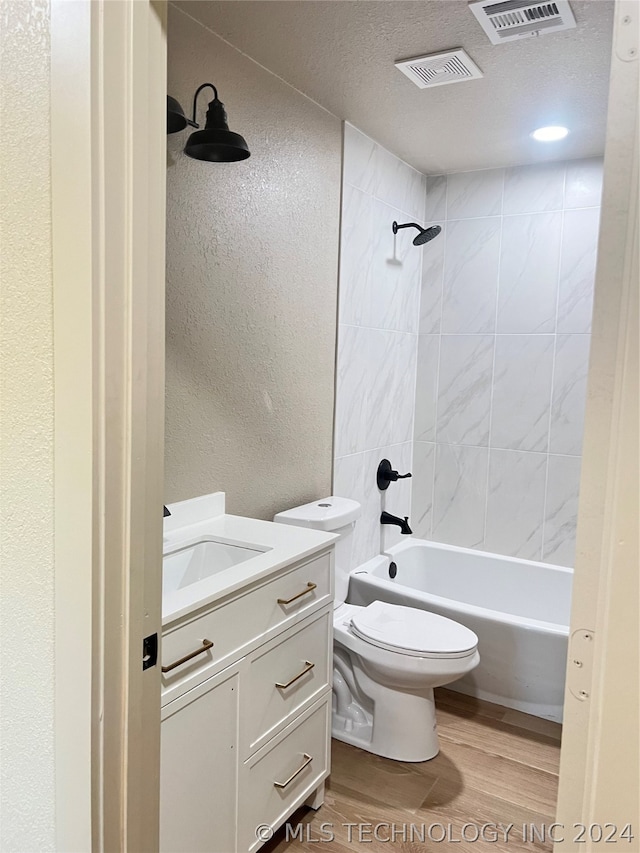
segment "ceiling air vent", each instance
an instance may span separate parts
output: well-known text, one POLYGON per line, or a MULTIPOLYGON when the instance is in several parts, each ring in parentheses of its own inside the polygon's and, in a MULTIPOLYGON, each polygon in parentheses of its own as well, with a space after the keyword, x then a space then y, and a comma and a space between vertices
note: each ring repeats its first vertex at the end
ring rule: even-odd
POLYGON ((420 88, 425 88, 460 82, 471 79, 483 77, 483 73, 463 49, 456 49, 440 53, 423 56, 396 62, 395 66, 420 88))
POLYGON ((478 0, 478 2, 471 2, 469 7, 494 45, 518 39, 544 35, 576 27, 576 22, 570 7, 568 0, 555 0, 555 2, 530 2, 530 0, 506 0, 499 2, 492 0, 478 0))

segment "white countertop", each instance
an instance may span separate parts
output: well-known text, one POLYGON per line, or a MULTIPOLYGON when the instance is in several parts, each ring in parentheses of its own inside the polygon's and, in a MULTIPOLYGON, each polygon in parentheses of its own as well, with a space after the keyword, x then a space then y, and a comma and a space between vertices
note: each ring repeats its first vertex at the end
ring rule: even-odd
POLYGON ((287 565, 321 552, 331 545, 338 537, 331 533, 226 514, 224 510, 224 493, 216 494, 169 505, 172 516, 164 520, 163 554, 167 554, 207 537, 234 545, 266 549, 262 553, 230 568, 164 596, 162 604, 162 624, 165 626, 191 612, 265 578, 287 565))

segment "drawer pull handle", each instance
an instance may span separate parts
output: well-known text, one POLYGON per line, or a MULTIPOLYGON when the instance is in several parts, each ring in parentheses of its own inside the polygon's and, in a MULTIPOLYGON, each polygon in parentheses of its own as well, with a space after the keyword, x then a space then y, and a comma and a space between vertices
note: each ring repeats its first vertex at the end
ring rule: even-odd
POLYGON ((305 667, 301 672, 285 683, 276 682, 275 686, 280 689, 286 689, 314 668, 315 664, 309 661, 305 661, 305 667))
POLYGON ((280 782, 274 781, 274 787, 282 789, 287 787, 308 765, 312 762, 313 758, 307 754, 303 752, 304 761, 302 765, 284 782, 280 782))
POLYGON ((276 603, 283 605, 287 605, 307 594, 308 594, 317 588, 316 584, 308 581, 307 586, 304 590, 290 598, 286 599, 278 598, 276 603))
POLYGON ((213 647, 215 644, 207 639, 203 639, 202 643, 202 647, 190 653, 176 661, 166 666, 162 666, 161 669, 162 673, 166 673, 185 663, 199 655, 207 651, 213 647))

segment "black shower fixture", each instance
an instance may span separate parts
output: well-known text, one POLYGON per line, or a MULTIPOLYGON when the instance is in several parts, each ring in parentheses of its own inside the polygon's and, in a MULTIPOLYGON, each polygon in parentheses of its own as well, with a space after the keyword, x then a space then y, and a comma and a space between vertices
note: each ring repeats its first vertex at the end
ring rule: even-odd
POLYGON ((413 245, 418 246, 423 245, 430 241, 440 234, 441 230, 441 226, 432 226, 425 229, 415 223, 398 224, 395 220, 392 225, 392 231, 396 235, 399 229, 412 227, 417 229, 420 233, 413 239, 413 245))
POLYGON ((233 162, 247 159, 250 155, 247 143, 242 136, 229 130, 224 105, 219 99, 216 87, 212 84, 208 83, 200 85, 195 93, 193 103, 193 116, 191 120, 187 119, 177 99, 168 97, 167 111, 167 132, 172 133, 182 130, 188 125, 197 129, 188 139, 184 150, 187 155, 194 159, 212 162, 233 162), (204 129, 200 129, 196 119, 198 94, 205 88, 212 88, 215 98, 209 102, 204 129))

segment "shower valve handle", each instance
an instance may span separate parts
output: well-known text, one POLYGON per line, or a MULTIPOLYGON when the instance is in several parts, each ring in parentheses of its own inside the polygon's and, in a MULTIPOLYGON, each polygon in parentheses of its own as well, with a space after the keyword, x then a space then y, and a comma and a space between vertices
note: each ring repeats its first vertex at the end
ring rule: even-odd
POLYGON ((412 473, 401 474, 396 470, 392 469, 391 463, 387 459, 383 459, 378 466, 377 475, 377 485, 380 490, 386 490, 388 487, 390 482, 394 482, 398 480, 412 477, 412 473))

